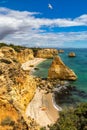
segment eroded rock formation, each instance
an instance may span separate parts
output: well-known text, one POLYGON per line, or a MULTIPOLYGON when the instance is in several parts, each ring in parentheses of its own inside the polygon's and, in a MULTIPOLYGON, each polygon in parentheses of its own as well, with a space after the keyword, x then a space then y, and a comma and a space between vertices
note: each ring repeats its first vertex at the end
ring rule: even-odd
POLYGON ((0 130, 14 130, 12 129, 17 130, 21 130, 21 128, 27 130, 28 130, 29 127, 28 126, 21 113, 16 109, 15 108, 13 104, 12 105, 12 101, 10 104, 8 100, 2 97, 0 97, 0 130))
POLYGON ((75 57, 77 55, 73 52, 71 52, 67 55, 70 57, 75 57))
POLYGON ((0 56, 2 57, 13 58, 17 58, 17 53, 13 48, 5 46, 4 46, 0 48, 0 56))
POLYGON ((18 62, 23 63, 34 58, 33 50, 31 49, 27 49, 27 48, 19 50, 21 51, 16 51, 12 48, 10 47, 4 46, 0 48, 0 57, 4 57, 9 58, 13 60, 17 60, 18 62))
POLYGON ((23 63, 29 60, 34 59, 34 57, 33 50, 31 49, 23 49, 25 50, 21 50, 18 54, 17 52, 17 57, 19 61, 19 62, 23 63))
POLYGON ((42 50, 38 50, 36 54, 36 57, 41 58, 52 58, 56 55, 58 54, 58 50, 56 49, 40 49, 42 50))
POLYGON ((55 57, 49 69, 48 74, 48 78, 56 79, 56 78, 64 80, 76 80, 77 78, 77 77, 73 71, 65 65, 59 56, 57 57, 55 57))

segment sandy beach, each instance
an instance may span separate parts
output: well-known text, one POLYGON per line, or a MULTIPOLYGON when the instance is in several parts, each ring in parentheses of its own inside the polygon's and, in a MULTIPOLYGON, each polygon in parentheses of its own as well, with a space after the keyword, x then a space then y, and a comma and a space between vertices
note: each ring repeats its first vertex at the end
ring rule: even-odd
POLYGON ((36 120, 36 122, 40 124, 40 126, 45 126, 50 125, 54 123, 55 123, 55 122, 58 118, 59 117, 58 112, 54 107, 52 101, 52 94, 45 94, 44 91, 37 89, 36 93, 33 99, 29 104, 26 110, 26 116, 29 116, 36 120))
MULTIPOLYGON (((27 117, 29 116, 34 119, 35 119, 35 121, 39 124, 41 125, 39 126, 46 126, 52 124, 57 120, 59 116, 58 114, 58 110, 54 108, 56 107, 53 106, 52 98, 52 94, 51 93, 47 94, 45 94, 45 91, 41 90, 40 91, 38 87, 37 89, 34 97, 27 107, 26 111, 26 115, 27 117)), ((25 70, 29 70, 31 72, 36 66, 37 65, 43 61, 47 59, 39 58, 34 58, 33 60, 29 60, 28 62, 22 64, 22 68, 25 70)))
POLYGON ((22 65, 23 70, 33 71, 33 70, 37 65, 46 60, 47 59, 39 58, 35 58, 32 60, 30 60, 22 64, 22 65))

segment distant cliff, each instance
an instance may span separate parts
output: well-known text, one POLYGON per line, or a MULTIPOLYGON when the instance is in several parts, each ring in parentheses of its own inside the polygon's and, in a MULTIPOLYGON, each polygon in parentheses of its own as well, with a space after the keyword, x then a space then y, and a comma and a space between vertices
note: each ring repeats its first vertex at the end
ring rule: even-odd
POLYGON ((35 56, 35 57, 42 58, 52 58, 56 55, 58 54, 58 50, 56 49, 39 49, 41 50, 37 50, 37 52, 35 56))

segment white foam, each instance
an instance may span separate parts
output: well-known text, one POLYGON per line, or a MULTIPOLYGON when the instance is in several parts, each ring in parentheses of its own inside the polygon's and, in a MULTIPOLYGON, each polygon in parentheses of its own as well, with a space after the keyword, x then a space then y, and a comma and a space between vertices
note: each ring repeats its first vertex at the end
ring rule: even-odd
POLYGON ((54 97, 53 95, 52 98, 52 102, 55 109, 59 111, 62 111, 62 108, 56 104, 54 97))

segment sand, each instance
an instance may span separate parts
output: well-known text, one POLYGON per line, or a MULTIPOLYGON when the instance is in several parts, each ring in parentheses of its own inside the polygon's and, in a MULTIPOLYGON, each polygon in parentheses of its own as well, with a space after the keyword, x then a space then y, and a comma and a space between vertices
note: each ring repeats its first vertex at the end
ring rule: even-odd
MULTIPOLYGON (((29 115, 32 119, 33 117, 37 123, 41 125, 39 126, 45 126, 50 125, 54 123, 55 123, 55 121, 59 118, 58 111, 53 105, 52 99, 52 95, 51 93, 47 94, 45 94, 45 91, 41 90, 39 90, 39 87, 36 91, 36 93, 34 97, 27 107, 26 112, 26 116, 28 117, 29 115)), ((25 70, 27 70, 32 71, 36 65, 37 65, 43 61, 47 59, 39 58, 34 58, 33 60, 29 60, 28 62, 22 64, 22 68, 25 70), (30 67, 31 66, 33 67, 30 67)))
POLYGON ((50 125, 54 123, 55 123, 55 122, 58 118, 59 117, 58 112, 54 107, 52 101, 52 94, 45 94, 44 91, 37 89, 36 93, 33 99, 29 104, 26 110, 26 115, 31 117, 31 118, 35 119, 38 124, 40 124, 40 126, 45 126, 50 125))
POLYGON ((43 61, 47 59, 39 58, 35 58, 32 60, 30 60, 22 64, 23 71, 24 70, 33 71, 34 68, 43 61))

